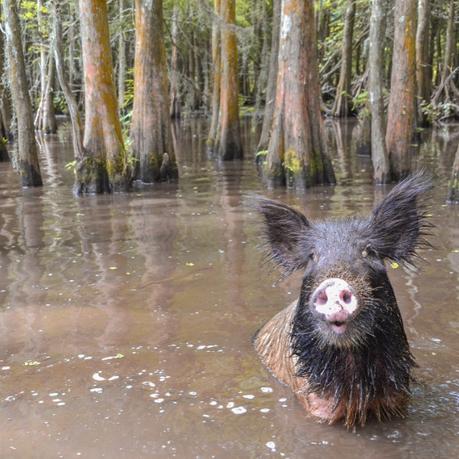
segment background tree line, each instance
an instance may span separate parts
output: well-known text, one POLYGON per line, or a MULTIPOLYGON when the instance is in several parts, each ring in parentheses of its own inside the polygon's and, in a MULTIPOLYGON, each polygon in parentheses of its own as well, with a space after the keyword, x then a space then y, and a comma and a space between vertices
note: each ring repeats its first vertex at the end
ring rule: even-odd
MULTIPOLYGON (((409 172, 417 131, 430 125, 455 121, 459 116, 458 1, 452 0, 81 0, 2 0, 0 53, 0 132, 4 139, 16 139, 11 160, 20 174, 24 186, 42 185, 37 149, 37 136, 57 131, 56 114, 68 114, 72 124, 77 194, 128 189, 134 179, 147 183, 178 178, 170 120, 199 115, 209 117, 208 150, 225 161, 243 157, 239 117, 249 115, 263 124, 256 156, 261 175, 269 183, 299 188, 335 181, 332 164, 325 147, 322 118, 357 116, 364 127, 364 142, 371 151, 376 184, 398 180, 409 172)), ((450 182, 450 200, 459 200, 459 149, 450 182)), ((5 141, 1 146, 0 158, 7 159, 5 141)))

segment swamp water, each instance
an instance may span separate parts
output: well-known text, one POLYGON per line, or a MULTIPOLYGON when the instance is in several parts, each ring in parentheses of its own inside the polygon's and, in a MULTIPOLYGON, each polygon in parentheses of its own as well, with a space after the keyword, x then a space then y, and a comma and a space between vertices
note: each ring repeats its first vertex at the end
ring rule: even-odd
POLYGON ((310 218, 337 217, 368 213, 382 192, 371 185, 371 160, 356 153, 358 126, 351 124, 330 124, 327 130, 340 186, 318 187, 303 194, 263 189, 252 160, 257 137, 249 122, 244 125, 246 160, 224 164, 206 158, 206 127, 200 120, 192 120, 177 135, 181 179, 178 184, 149 187, 126 194, 74 198, 71 192, 72 174, 63 167, 72 159, 69 144, 51 136, 42 148, 41 163, 46 186, 40 190, 20 190, 17 177, 9 164, 0 164, 0 458, 134 458, 138 457, 221 458, 289 457, 294 458, 454 458, 459 452, 459 206, 444 206, 447 179, 459 136, 458 127, 436 132, 426 131, 416 164, 434 171, 435 181, 431 214, 436 227, 433 249, 421 253, 427 261, 416 271, 390 268, 390 276, 398 298, 412 350, 419 365, 407 419, 368 425, 351 433, 341 426, 327 426, 307 417, 290 391, 275 380, 260 363, 250 343, 255 331, 296 296, 300 283, 298 275, 278 283, 279 274, 263 265, 258 247, 259 226, 252 211, 246 205, 248 193, 261 193, 302 208, 310 218))

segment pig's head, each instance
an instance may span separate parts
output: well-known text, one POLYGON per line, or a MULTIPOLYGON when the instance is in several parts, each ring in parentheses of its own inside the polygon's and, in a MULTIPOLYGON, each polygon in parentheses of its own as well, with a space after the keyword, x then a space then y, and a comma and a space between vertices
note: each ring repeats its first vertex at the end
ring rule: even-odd
POLYGON ((291 339, 292 352, 297 358, 297 374, 308 378, 311 391, 335 398, 336 404, 341 400, 349 401, 358 397, 362 406, 386 393, 409 390, 409 373, 414 361, 409 349, 396 299, 387 275, 386 262, 411 263, 418 247, 426 243, 423 237, 429 226, 420 196, 430 188, 430 181, 421 174, 416 174, 397 185, 373 211, 369 218, 352 218, 311 222, 301 213, 283 204, 261 199, 259 209, 265 220, 265 233, 270 256, 287 274, 301 269, 304 273, 298 307, 292 324, 291 339), (354 393, 354 386, 362 389, 354 393))

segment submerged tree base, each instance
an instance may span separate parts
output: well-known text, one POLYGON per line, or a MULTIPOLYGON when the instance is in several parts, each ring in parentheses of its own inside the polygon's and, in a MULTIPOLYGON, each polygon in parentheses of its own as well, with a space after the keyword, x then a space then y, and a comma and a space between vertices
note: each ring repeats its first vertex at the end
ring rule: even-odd
POLYGON ((21 180, 22 187, 26 188, 27 187, 38 187, 43 186, 42 178, 41 177, 40 170, 28 163, 22 162, 24 161, 19 161, 18 167, 20 172, 21 180))
POLYGON ((448 190, 447 202, 450 203, 455 204, 459 204, 459 172, 458 172, 454 174, 450 182, 448 190))
MULTIPOLYGON (((2 142, 0 145, 0 162, 7 162, 9 161, 9 157, 7 149, 5 143, 2 142)), ((0 141, 1 143, 1 139, 0 141)))
POLYGON ((76 168, 76 178, 73 191, 75 195, 79 196, 85 194, 94 194, 109 193, 113 192, 110 182, 108 174, 105 166, 104 161, 86 157, 78 162, 76 168))
POLYGON ((332 185, 336 184, 336 179, 331 165, 324 164, 320 169, 313 164, 303 164, 297 156, 291 151, 286 154, 283 164, 279 163, 271 164, 267 161, 258 163, 258 168, 264 182, 269 187, 286 187, 291 189, 304 190, 311 187, 319 185, 332 185))
POLYGON ((170 182, 178 180, 178 170, 175 158, 171 158, 168 153, 164 153, 161 157, 155 154, 153 154, 141 158, 138 170, 135 177, 138 181, 144 184, 150 184, 160 182, 170 182))

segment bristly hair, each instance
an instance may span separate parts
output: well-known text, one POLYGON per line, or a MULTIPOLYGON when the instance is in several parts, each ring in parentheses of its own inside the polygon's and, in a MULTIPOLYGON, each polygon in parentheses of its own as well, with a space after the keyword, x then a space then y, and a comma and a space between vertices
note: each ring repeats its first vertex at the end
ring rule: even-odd
POLYGON ((413 258, 417 257, 416 248, 432 247, 424 236, 428 236, 433 225, 427 221, 428 214, 426 192, 432 189, 431 177, 421 170, 407 178, 395 186, 392 190, 374 210, 367 228, 367 236, 369 243, 369 248, 375 252, 379 257, 398 262, 403 262, 409 265, 413 265, 413 258))
MULTIPOLYGON (((333 401, 333 408, 336 420, 344 416, 345 425, 349 428, 357 424, 364 425, 369 414, 373 414, 378 419, 403 416, 406 402, 410 393, 411 370, 416 364, 410 351, 400 315, 392 288, 387 280, 383 288, 375 290, 374 298, 366 298, 360 313, 355 319, 361 332, 366 332, 366 339, 357 341, 354 346, 340 346, 325 343, 317 328, 316 320, 307 306, 311 292, 308 288, 302 291, 295 316, 293 320, 291 337, 292 353, 297 358, 296 362, 297 376, 307 378, 307 393, 315 393, 321 398, 333 401)), ((379 284, 385 281, 378 279, 379 284)))
POLYGON ((261 197, 256 197, 256 209, 263 216, 265 224, 264 227, 262 247, 266 255, 267 260, 274 262, 286 276, 297 270, 305 267, 308 261, 311 243, 309 242, 308 233, 310 225, 307 219, 302 213, 298 212, 284 204, 261 197))

